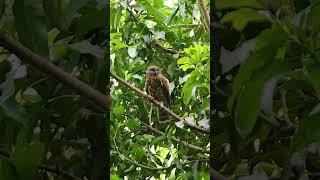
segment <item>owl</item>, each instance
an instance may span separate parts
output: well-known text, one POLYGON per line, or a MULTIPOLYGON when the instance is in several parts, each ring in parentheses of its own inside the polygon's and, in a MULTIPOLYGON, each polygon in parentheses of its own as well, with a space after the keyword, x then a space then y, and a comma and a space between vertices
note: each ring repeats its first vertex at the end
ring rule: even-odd
MULTIPOLYGON (((145 91, 150 95, 156 100, 160 102, 162 102, 165 107, 170 108, 170 100, 169 83, 168 79, 162 74, 160 68, 157 66, 149 66, 146 72, 146 76, 145 91)), ((169 121, 169 116, 165 111, 158 108, 157 109, 157 115, 160 123, 164 123, 168 121, 169 121)))

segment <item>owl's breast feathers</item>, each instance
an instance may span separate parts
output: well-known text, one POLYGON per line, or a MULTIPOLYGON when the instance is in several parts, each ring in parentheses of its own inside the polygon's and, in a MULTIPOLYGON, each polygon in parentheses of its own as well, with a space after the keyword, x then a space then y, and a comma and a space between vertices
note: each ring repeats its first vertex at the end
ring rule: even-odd
MULTIPOLYGON (((168 79, 165 76, 161 75, 157 75, 159 76, 151 77, 147 77, 146 82, 146 89, 147 93, 154 97, 157 101, 162 102, 165 107, 170 108, 170 100, 169 83, 168 79)), ((169 115, 164 110, 158 109, 158 113, 159 121, 162 122, 163 122, 169 119, 169 115)))

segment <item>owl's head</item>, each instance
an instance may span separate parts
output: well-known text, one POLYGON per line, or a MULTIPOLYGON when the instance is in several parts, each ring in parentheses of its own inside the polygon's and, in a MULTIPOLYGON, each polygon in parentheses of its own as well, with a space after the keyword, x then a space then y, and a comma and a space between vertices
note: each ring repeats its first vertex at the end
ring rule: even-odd
POLYGON ((147 75, 152 76, 157 76, 162 73, 161 72, 161 71, 159 67, 157 66, 149 66, 147 70, 147 75))

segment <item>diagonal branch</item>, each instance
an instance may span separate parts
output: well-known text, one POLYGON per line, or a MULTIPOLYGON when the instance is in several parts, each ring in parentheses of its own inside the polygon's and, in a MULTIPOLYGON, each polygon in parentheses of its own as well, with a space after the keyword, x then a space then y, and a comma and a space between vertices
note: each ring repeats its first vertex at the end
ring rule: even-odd
POLYGON ((2 46, 9 51, 14 54, 21 59, 21 60, 31 64, 36 67, 40 70, 50 75, 58 80, 64 84, 71 87, 78 92, 91 101, 105 112, 108 110, 109 104, 109 98, 97 90, 85 83, 76 78, 64 71, 60 68, 51 63, 46 59, 40 56, 29 49, 23 45, 19 42, 10 37, 4 32, 0 31, 0 46, 2 46))
POLYGON ((210 32, 210 16, 207 8, 205 4, 205 0, 199 0, 199 3, 201 7, 202 11, 204 15, 205 20, 205 24, 208 31, 210 32))
POLYGON ((210 133, 210 130, 196 126, 186 121, 182 118, 180 117, 164 106, 160 102, 156 101, 153 97, 149 95, 145 92, 137 88, 126 81, 122 79, 116 75, 112 73, 110 73, 111 77, 112 77, 122 84, 131 89, 137 93, 141 96, 147 99, 152 103, 163 110, 172 117, 178 121, 180 121, 184 123, 187 127, 191 128, 203 133, 208 134, 210 133))

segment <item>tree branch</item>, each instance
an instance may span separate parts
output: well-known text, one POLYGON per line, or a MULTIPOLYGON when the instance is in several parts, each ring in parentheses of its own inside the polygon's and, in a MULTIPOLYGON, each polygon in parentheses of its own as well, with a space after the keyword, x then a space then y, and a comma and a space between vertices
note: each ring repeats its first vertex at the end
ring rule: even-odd
POLYGON ((141 96, 147 99, 152 103, 163 110, 172 117, 178 121, 182 121, 187 127, 191 128, 203 133, 209 134, 210 132, 210 130, 196 126, 186 121, 182 118, 177 115, 170 110, 161 103, 157 101, 151 96, 149 95, 145 92, 137 88, 126 81, 122 79, 116 75, 112 73, 110 73, 111 77, 112 77, 122 84, 126 86, 136 92, 141 96))
POLYGON ((201 7, 202 11, 204 15, 206 28, 207 28, 208 32, 210 32, 210 16, 207 8, 205 4, 205 1, 203 0, 199 0, 199 3, 201 7))
POLYGON ((21 60, 31 64, 36 67, 40 70, 50 75, 58 80, 64 84, 71 87, 78 92, 91 101, 100 108, 102 108, 102 111, 107 112, 109 105, 109 99, 108 97, 92 87, 67 73, 44 58, 35 53, 17 41, 5 34, 4 32, 0 31, 0 46, 2 46, 21 59, 21 60))

